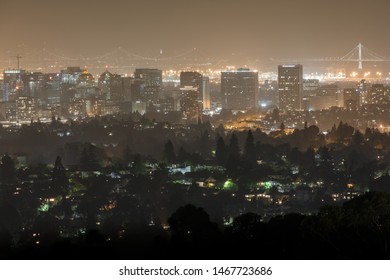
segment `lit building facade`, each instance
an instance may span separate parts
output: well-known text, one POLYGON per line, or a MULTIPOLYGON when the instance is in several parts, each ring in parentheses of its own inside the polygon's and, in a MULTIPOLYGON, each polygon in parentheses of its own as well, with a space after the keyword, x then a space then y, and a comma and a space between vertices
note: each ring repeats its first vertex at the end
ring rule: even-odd
POLYGON ((199 72, 193 71, 182 71, 180 74, 180 88, 191 87, 197 92, 197 100, 199 104, 201 110, 203 107, 203 76, 199 72))
POLYGON ((348 111, 356 111, 358 108, 359 104, 359 100, 358 89, 352 88, 347 88, 343 90, 344 108, 348 111))
POLYGON ((60 80, 62 84, 65 84, 76 85, 78 81, 79 76, 81 75, 83 71, 80 67, 76 66, 70 66, 72 67, 67 67, 67 69, 63 70, 61 70, 60 76, 60 80))
POLYGON ((389 102, 389 94, 388 89, 385 88, 383 84, 373 84, 370 90, 369 91, 369 97, 368 104, 375 104, 379 105, 384 104, 388 104, 389 102))
POLYGON ((24 87, 24 85, 22 79, 22 75, 26 74, 25 73, 25 70, 17 69, 8 69, 3 71, 3 101, 15 101, 20 94, 23 93, 24 87))
POLYGON ((210 110, 211 106, 210 90, 209 83, 209 77, 204 76, 202 79, 202 91, 201 89, 202 95, 202 106, 203 110, 210 110))
POLYGON ((318 94, 319 84, 319 80, 317 79, 304 79, 303 82, 303 88, 302 105, 302 109, 307 110, 311 109, 310 108, 309 104, 311 99, 315 98, 318 94))
POLYGON ((183 88, 187 86, 191 86, 198 89, 200 92, 202 85, 202 80, 203 76, 199 72, 193 71, 182 71, 180 74, 180 88, 183 88))
POLYGON ((162 83, 162 70, 157 69, 145 68, 135 69, 134 78, 134 82, 132 86, 132 101, 135 102, 140 101, 145 103, 147 108, 150 105, 157 106, 158 100, 160 96, 161 89, 162 83))
POLYGON ((197 123, 199 116, 199 103, 197 99, 198 95, 198 91, 196 87, 188 86, 185 87, 180 89, 181 96, 180 97, 180 110, 182 114, 182 118, 185 123, 197 123))
POLYGON ((258 97, 259 93, 258 72, 247 68, 241 68, 237 70, 225 71, 221 71, 221 88, 222 106, 227 109, 234 110, 239 110, 244 111, 255 108, 258 108, 258 97))
POLYGON ((99 88, 102 92, 102 94, 107 100, 122 101, 124 100, 124 95, 122 78, 121 76, 117 74, 113 74, 106 70, 105 72, 101 74, 98 80, 98 86, 99 88))
POLYGON ((303 109, 302 103, 303 93, 303 69, 302 65, 299 64, 295 65, 278 65, 278 76, 279 98, 279 109, 284 112, 293 111, 299 111, 303 109))
POLYGON ((16 116, 17 120, 22 121, 28 121, 36 117, 36 102, 34 97, 26 96, 21 96, 16 99, 16 116))

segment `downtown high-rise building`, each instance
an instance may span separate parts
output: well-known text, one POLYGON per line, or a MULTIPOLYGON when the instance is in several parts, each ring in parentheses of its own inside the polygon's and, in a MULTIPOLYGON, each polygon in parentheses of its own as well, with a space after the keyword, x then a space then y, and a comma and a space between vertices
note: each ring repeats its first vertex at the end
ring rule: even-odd
POLYGON ((122 80, 121 76, 117 74, 112 74, 107 70, 101 74, 98 80, 98 86, 102 93, 105 97, 105 99, 119 101, 123 101, 124 99, 122 80))
POLYGON ((387 88, 382 84, 373 84, 369 92, 369 104, 388 104, 389 102, 389 89, 387 88))
POLYGON ((359 103, 359 92, 357 88, 345 88, 343 90, 344 108, 348 111, 355 111, 358 109, 359 103))
POLYGON ((192 87, 196 90, 197 94, 197 102, 198 100, 200 110, 209 110, 210 108, 210 101, 209 82, 209 78, 195 71, 184 71, 180 73, 180 88, 191 87, 192 87))
POLYGON ((145 103, 146 107, 157 106, 158 100, 160 96, 162 84, 162 70, 158 69, 146 68, 140 68, 135 70, 134 77, 134 82, 132 85, 132 102, 141 102, 145 103))
POLYGON ((162 85, 162 70, 158 69, 146 68, 139 68, 135 70, 134 77, 135 79, 139 79, 148 87, 161 87, 162 85))
POLYGON ((237 70, 230 70, 221 72, 221 90, 222 104, 223 108, 233 110, 239 110, 243 111, 255 108, 258 108, 258 99, 259 91, 258 76, 258 72, 247 68, 241 68, 237 70))
POLYGON ((3 71, 3 96, 2 100, 5 101, 13 101, 22 93, 24 89, 24 85, 22 80, 22 76, 24 75, 26 71, 25 70, 17 69, 8 69, 3 71))
POLYGON ((203 76, 199 72, 193 71, 182 71, 180 74, 180 88, 188 87, 189 86, 197 88, 199 92, 200 92, 202 84, 202 80, 203 76))
POLYGON ((180 88, 180 109, 182 116, 182 120, 186 123, 196 123, 200 117, 200 105, 197 99, 198 94, 198 90, 197 87, 190 86, 186 86, 182 88, 180 88))
POLYGON ((202 97, 202 106, 203 110, 207 110, 206 111, 211 109, 211 101, 210 94, 209 81, 209 77, 204 76, 202 79, 202 91, 201 89, 202 97))
POLYGON ((299 111, 303 109, 302 101, 303 95, 303 69, 302 65, 299 64, 295 65, 278 65, 278 76, 279 98, 279 108, 282 112, 295 111, 299 111))

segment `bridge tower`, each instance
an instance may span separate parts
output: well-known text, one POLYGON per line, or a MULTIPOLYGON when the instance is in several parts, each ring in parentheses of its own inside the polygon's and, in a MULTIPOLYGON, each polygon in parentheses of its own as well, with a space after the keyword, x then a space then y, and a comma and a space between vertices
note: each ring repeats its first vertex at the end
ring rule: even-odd
POLYGON ((362 45, 360 42, 358 45, 358 69, 361 70, 363 69, 362 62, 362 45))

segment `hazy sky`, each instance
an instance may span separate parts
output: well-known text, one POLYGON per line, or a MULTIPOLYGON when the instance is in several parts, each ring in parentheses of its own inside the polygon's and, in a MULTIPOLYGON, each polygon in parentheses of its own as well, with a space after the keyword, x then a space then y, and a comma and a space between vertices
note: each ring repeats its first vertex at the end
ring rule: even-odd
POLYGON ((387 30, 390 26, 390 0, 355 1, 329 0, 198 0, 191 1, 183 0, 68 0, 64 1, 34 0, 0 0, 0 50, 3 58, 5 53, 18 47, 57 49, 71 55, 100 55, 120 46, 140 54, 157 54, 161 48, 168 54, 177 54, 196 47, 200 51, 208 55, 228 56, 234 53, 240 56, 252 58, 285 57, 319 57, 342 56, 360 42, 377 53, 390 57, 390 37, 387 30))

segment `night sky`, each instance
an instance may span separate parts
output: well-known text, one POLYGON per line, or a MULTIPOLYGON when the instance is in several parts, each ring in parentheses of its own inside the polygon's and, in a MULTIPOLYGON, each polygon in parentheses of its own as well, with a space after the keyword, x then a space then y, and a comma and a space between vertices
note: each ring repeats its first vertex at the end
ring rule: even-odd
POLYGON ((0 32, 1 36, 0 53, 2 60, 14 51, 21 49, 42 49, 59 50, 70 55, 100 55, 120 46, 136 53, 149 56, 158 55, 161 48, 165 54, 172 55, 179 54, 193 48, 208 56, 227 57, 233 54, 242 59, 280 57, 322 57, 343 56, 360 42, 371 50, 384 56, 390 57, 390 38, 386 31, 390 24, 390 0, 373 0, 362 3, 355 1, 325 0, 233 0, 198 0, 194 1, 180 0, 111 0, 107 1, 77 0, 58 1, 40 0, 0 0, 0 32))

